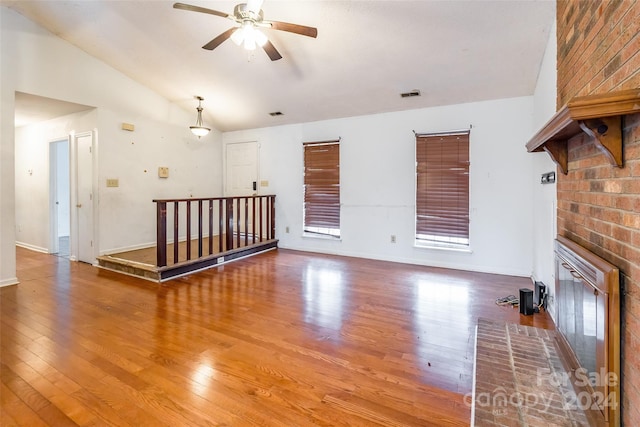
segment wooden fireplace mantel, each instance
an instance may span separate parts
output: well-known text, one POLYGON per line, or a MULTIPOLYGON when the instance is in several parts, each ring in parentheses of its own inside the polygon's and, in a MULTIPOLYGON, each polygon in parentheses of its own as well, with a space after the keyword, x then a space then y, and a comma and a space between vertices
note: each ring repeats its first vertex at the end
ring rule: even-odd
POLYGON ((597 145, 607 157, 613 166, 623 167, 623 145, 622 116, 640 112, 640 88, 598 95, 593 95, 574 98, 556 113, 531 139, 526 145, 528 152, 546 151, 564 174, 568 174, 568 140, 582 132, 592 137, 597 145))

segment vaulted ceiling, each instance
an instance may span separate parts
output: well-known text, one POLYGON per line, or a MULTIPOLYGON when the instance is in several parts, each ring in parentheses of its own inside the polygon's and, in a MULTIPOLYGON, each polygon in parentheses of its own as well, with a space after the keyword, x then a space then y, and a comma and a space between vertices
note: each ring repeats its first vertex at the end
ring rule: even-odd
MULTIPOLYGON (((260 127, 527 95, 533 93, 544 52, 555 17, 555 1, 445 1, 292 1, 266 0, 263 5, 265 19, 302 24, 318 28, 318 38, 312 38, 270 29, 264 31, 284 58, 274 62, 261 50, 247 51, 228 40, 213 51, 202 49, 203 45, 233 25, 233 21, 217 16, 174 9, 172 1, 22 1, 2 0, 0 4, 9 7, 170 100, 195 113, 194 95, 204 96, 205 122, 223 131, 260 127), (402 98, 399 93, 420 90, 420 97, 402 98), (273 117, 268 114, 279 110, 284 115, 273 117)), ((238 1, 182 0, 187 3, 230 13, 238 1)))

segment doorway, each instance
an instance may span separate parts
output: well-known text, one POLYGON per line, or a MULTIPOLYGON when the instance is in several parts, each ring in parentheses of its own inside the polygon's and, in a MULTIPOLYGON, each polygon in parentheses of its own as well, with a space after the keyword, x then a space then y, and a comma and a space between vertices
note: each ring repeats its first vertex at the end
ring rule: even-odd
MULTIPOLYGON (((236 197, 253 196, 258 195, 258 179, 259 173, 258 156, 259 144, 255 141, 248 142, 230 143, 225 146, 225 174, 224 195, 228 197, 236 197)), ((235 199, 233 211, 238 212, 238 216, 237 220, 240 225, 240 232, 246 234, 253 234, 254 214, 257 208, 256 199, 252 200, 246 210, 238 206, 242 203, 240 199, 235 199)), ((262 212, 258 215, 262 218, 262 212)), ((245 203, 249 203, 247 199, 245 203)))
POLYGON ((52 141, 49 146, 50 174, 50 246, 50 253, 55 254, 62 257, 69 258, 70 254, 70 226, 71 222, 70 203, 70 167, 69 138, 52 141))

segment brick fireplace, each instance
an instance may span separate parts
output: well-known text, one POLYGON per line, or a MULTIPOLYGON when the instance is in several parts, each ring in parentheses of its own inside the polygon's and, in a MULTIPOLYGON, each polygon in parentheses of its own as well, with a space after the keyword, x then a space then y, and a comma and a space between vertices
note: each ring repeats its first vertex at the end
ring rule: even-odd
MULTIPOLYGON (((619 268, 622 287, 621 341, 622 407, 623 426, 640 426, 640 113, 624 116, 622 123, 623 145, 622 149, 623 167, 613 166, 597 147, 593 138, 582 132, 568 141, 568 174, 557 173, 557 224, 558 234, 576 242, 619 268)), ((573 1, 557 1, 558 90, 557 105, 559 109, 576 96, 611 93, 622 90, 640 88, 640 1, 573 1)))

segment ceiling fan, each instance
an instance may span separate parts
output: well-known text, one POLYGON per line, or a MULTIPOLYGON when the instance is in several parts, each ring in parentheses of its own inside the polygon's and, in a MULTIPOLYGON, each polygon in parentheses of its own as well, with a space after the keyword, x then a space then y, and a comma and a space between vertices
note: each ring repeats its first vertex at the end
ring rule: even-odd
POLYGON ((264 28, 285 31, 310 37, 317 38, 317 28, 277 21, 268 21, 263 19, 263 12, 261 8, 263 0, 248 0, 247 3, 241 3, 235 6, 233 14, 229 14, 206 8, 182 3, 174 3, 173 8, 209 14, 227 18, 235 22, 235 26, 219 35, 203 46, 203 49, 212 50, 230 38, 238 45, 243 44, 246 50, 252 50, 260 45, 272 61, 278 60, 283 57, 260 29, 264 28))

